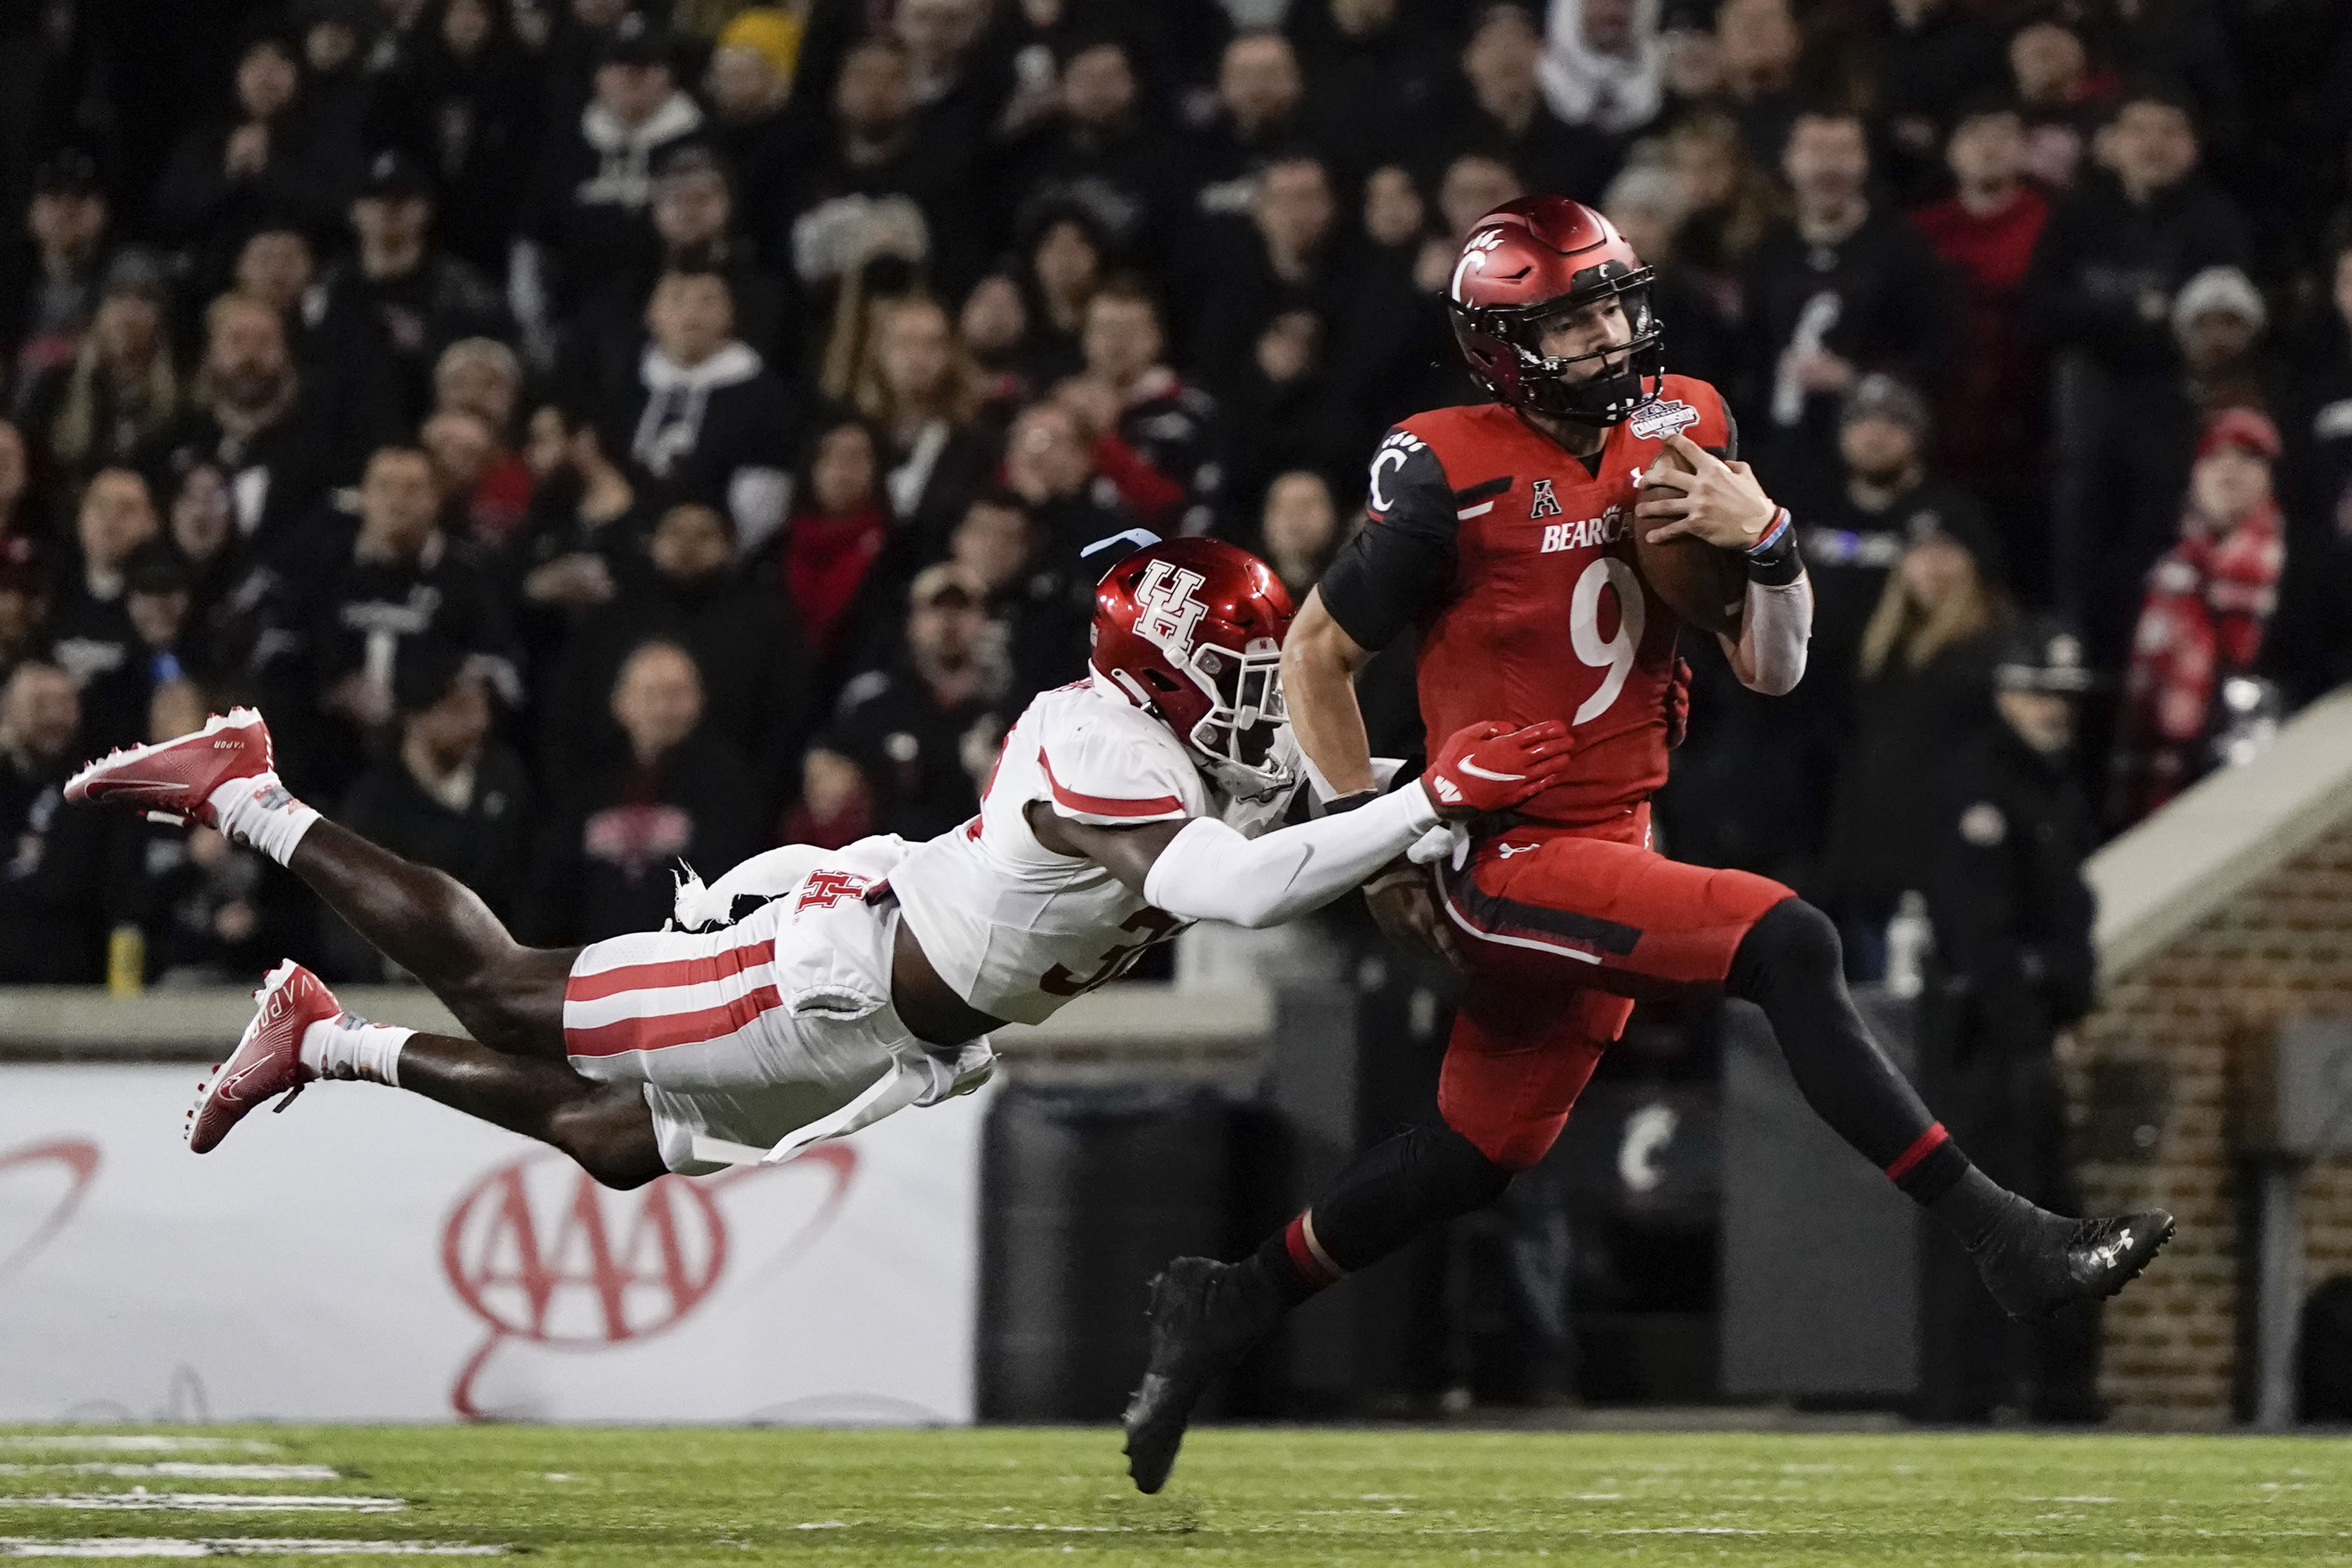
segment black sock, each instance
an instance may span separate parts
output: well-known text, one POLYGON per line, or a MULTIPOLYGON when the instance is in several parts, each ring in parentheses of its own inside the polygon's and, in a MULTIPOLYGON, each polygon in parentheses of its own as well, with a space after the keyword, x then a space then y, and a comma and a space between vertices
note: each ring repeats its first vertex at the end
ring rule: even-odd
POLYGON ((1765 1012, 1793 1078, 1816 1113, 1916 1203, 1932 1208, 1975 1169, 1871 1037, 1846 989, 1836 928, 1817 908, 1792 897, 1773 907, 1750 929, 1737 950, 1727 984, 1727 993, 1755 1002, 1765 1012))
POLYGON ((1495 1163, 1451 1128, 1420 1126, 1374 1146, 1348 1166, 1313 1206, 1262 1242, 1247 1266, 1259 1273, 1287 1304, 1295 1303, 1398 1249, 1431 1227, 1484 1207, 1498 1197, 1515 1173, 1495 1163))
POLYGON ((2000 1186, 1971 1165, 1950 1188, 1927 1206, 1938 1220, 1947 1226, 1971 1253, 1979 1251, 1993 1239, 2006 1220, 2021 1210, 2037 1207, 2000 1186))

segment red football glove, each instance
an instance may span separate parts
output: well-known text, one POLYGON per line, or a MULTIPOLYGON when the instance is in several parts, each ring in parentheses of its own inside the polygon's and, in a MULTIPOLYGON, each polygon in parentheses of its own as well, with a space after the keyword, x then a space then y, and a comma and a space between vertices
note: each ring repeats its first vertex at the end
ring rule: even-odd
POLYGON ((1686 737, 1691 698, 1692 670, 1686 660, 1676 657, 1664 693, 1664 735, 1666 747, 1671 750, 1679 747, 1686 737))
POLYGON ((1443 820, 1458 821, 1507 810, 1548 789, 1570 763, 1570 741, 1566 726, 1555 720, 1517 728, 1491 721, 1474 723, 1454 733, 1423 772, 1421 782, 1443 820))

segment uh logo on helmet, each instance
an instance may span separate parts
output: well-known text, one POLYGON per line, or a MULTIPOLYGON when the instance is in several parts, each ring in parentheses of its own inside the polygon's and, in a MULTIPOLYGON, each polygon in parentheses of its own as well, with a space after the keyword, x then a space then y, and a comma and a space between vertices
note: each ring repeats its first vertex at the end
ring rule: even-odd
POLYGON ((1103 684, 1163 721, 1229 789, 1253 791, 1290 783, 1290 768, 1269 754, 1276 730, 1286 718, 1280 685, 1280 649, 1295 610, 1286 589, 1265 562, 1230 544, 1210 539, 1181 539, 1150 546, 1129 556, 1108 570, 1097 588, 1091 664, 1103 684))
POLYGON ((1653 274, 1603 214, 1567 198, 1549 196, 1517 199, 1486 214, 1465 241, 1446 297, 1455 337, 1474 379, 1496 400, 1528 413, 1588 424, 1614 425, 1657 399, 1664 387, 1663 336, 1648 303, 1653 274), (1612 304, 1622 312, 1622 329, 1597 348, 1578 355, 1547 355, 1544 336, 1587 308, 1612 304))

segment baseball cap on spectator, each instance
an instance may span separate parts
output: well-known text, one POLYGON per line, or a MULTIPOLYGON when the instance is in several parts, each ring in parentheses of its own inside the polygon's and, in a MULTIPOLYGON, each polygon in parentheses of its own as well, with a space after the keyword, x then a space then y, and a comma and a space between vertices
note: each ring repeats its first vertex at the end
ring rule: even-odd
POLYGON ((642 15, 633 13, 624 17, 599 47, 596 55, 597 65, 667 66, 672 63, 668 36, 649 25, 642 15))
POLYGON ((1850 424, 1871 419, 1882 419, 1901 426, 1919 436, 1925 436, 1930 423, 1927 403, 1916 391, 1895 376, 1883 372, 1872 372, 1862 377, 1847 398, 1841 415, 1841 424, 1850 424))
POLYGON ((929 607, 946 601, 967 606, 979 606, 985 598, 984 591, 968 570, 953 561, 940 561, 928 567, 916 574, 908 590, 909 607, 929 607))
POLYGON ((88 152, 77 148, 66 148, 58 152, 40 164, 35 174, 34 194, 79 197, 103 194, 103 188, 95 162, 88 152))
POLYGON ((134 549, 123 562, 122 574, 126 592, 147 594, 162 594, 185 591, 193 586, 193 575, 186 560, 173 546, 160 539, 152 539, 134 549))
POLYGON ((1988 522, 1970 508, 1926 507, 1913 514, 1907 520, 1907 544, 1916 545, 1938 537, 1963 550, 1975 561, 1979 580, 1990 588, 2006 582, 2006 557, 2001 540, 1988 522))
POLYGON ((719 49, 740 48, 761 55, 780 79, 790 81, 793 77, 804 33, 804 23, 797 16, 779 7, 760 5, 740 12, 719 34, 715 47, 719 49))
POLYGON ((2233 407, 2218 412, 2206 421, 2200 436, 2195 456, 2200 460, 2220 450, 2236 448, 2270 462, 2278 460, 2282 451, 2282 440, 2274 423, 2260 411, 2246 407, 2233 407))
POLYGON ((377 153, 371 161, 356 192, 356 199, 395 200, 432 196, 434 187, 421 167, 410 156, 397 150, 388 149, 377 153))
POLYGON ((668 150, 656 162, 653 172, 656 182, 701 173, 711 173, 726 179, 726 167, 714 150, 707 144, 692 141, 668 150))
POLYGON ((2095 689, 2100 684, 2097 674, 2088 664, 2082 639, 2069 623, 2047 613, 2026 616, 2011 627, 2000 644, 1993 673, 1996 690, 2032 692, 2063 695, 2079 695, 2095 689))
POLYGON ((2189 326, 2202 316, 2226 312, 2248 322, 2258 334, 2267 327, 2267 309, 2262 295, 2245 273, 2231 266, 2212 266, 2192 276, 2174 298, 2170 324, 2175 335, 2185 335, 2189 326))

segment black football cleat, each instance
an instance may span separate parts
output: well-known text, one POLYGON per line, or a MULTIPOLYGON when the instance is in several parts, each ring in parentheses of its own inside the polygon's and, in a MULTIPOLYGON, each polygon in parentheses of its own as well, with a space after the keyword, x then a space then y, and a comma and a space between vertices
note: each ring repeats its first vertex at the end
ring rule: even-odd
POLYGON ((1230 1265, 1200 1257, 1174 1259, 1150 1283, 1150 1353, 1145 1373, 1123 1416, 1130 1477, 1141 1493, 1158 1493, 1171 1470, 1195 1404, 1210 1384, 1244 1357, 1283 1316, 1285 1307, 1273 1290, 1248 1263, 1230 1265))
POLYGON ((2113 1218, 2067 1219, 2021 1199, 1976 1255, 1980 1276, 2000 1306, 2014 1320, 2035 1322, 2072 1303, 2111 1298, 2143 1270, 2175 1232, 2175 1220, 2167 1211, 2156 1210, 2113 1218))

